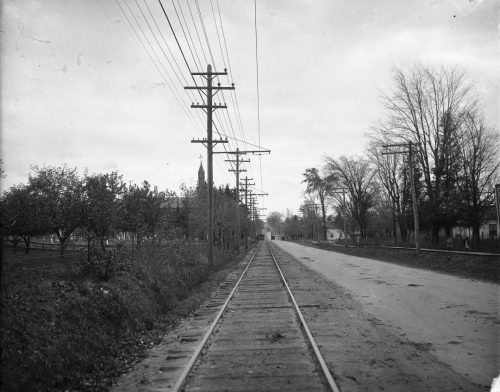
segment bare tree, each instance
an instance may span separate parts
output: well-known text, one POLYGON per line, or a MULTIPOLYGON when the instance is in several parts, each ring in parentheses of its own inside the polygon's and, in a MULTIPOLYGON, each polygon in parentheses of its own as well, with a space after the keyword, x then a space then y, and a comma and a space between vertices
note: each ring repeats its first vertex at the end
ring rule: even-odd
POLYGON ((337 160, 331 157, 326 157, 326 165, 329 175, 337 179, 337 183, 343 188, 347 189, 351 205, 351 212, 353 217, 359 226, 362 237, 366 238, 366 231, 368 223, 368 210, 373 206, 373 194, 376 188, 376 182, 373 180, 376 173, 369 160, 358 157, 350 157, 342 156, 337 160))
POLYGON ((390 144, 390 140, 377 133, 370 134, 370 140, 367 151, 369 157, 374 165, 378 179, 381 185, 382 196, 391 207, 392 211, 392 217, 391 221, 392 227, 392 236, 397 241, 397 229, 398 225, 402 239, 406 241, 407 231, 403 199, 403 193, 405 180, 404 161, 403 156, 394 154, 388 155, 383 154, 384 150, 383 145, 390 144))
POLYGON ((464 72, 454 69, 442 68, 438 70, 422 66, 416 66, 406 70, 395 68, 393 72, 394 87, 391 92, 382 96, 383 103, 390 116, 382 125, 384 131, 394 142, 412 142, 416 145, 418 164, 422 170, 426 191, 428 215, 432 217, 432 236, 434 244, 439 241, 439 229, 450 225, 449 218, 457 207, 453 204, 457 196, 453 193, 456 180, 458 148, 460 143, 458 131, 465 120, 465 114, 474 111, 478 102, 466 81, 464 72))
POLYGON ((467 113, 461 128, 460 158, 461 168, 461 175, 458 184, 462 195, 465 223, 473 229, 473 236, 474 248, 478 247, 480 225, 488 208, 494 203, 495 185, 500 179, 499 173, 500 161, 499 153, 500 149, 500 137, 498 131, 486 126, 483 116, 476 112, 467 113))
POLYGON ((275 211, 274 211, 267 215, 267 217, 266 222, 268 226, 274 233, 281 234, 281 231, 283 223, 283 214, 279 212, 275 211))

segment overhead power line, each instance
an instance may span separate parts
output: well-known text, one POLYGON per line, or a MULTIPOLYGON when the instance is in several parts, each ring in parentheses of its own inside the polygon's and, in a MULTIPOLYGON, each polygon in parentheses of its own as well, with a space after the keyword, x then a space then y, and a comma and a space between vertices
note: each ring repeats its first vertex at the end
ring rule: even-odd
MULTIPOLYGON (((258 39, 257 16, 257 0, 254 0, 254 19, 255 41, 255 50, 256 72, 256 79, 257 101, 257 113, 258 143, 260 149, 261 143, 260 108, 260 102, 259 79, 259 72, 258 49, 258 39)), ((262 163, 260 155, 259 157, 259 164, 260 172, 261 188, 263 188, 262 167, 262 163)))
MULTIPOLYGON (((171 31, 174 37, 178 47, 181 53, 187 68, 196 87, 198 87, 196 80, 193 75, 193 73, 185 55, 181 45, 171 21, 161 0, 158 1, 161 7, 163 13, 167 21, 171 31)), ((203 96, 201 91, 198 91, 201 99, 203 102, 203 96)), ((220 136, 220 132, 218 128, 214 123, 217 132, 220 136)), ((199 6, 197 0, 196 2, 199 10, 199 6)), ((201 11, 199 11, 200 19, 201 17, 201 11)), ((221 127, 223 126, 219 118, 219 123, 221 123, 221 127)), ((207 44, 208 42, 208 38, 206 35, 207 44)), ((180 18, 178 19, 181 24, 180 18)), ((185 35, 186 41, 187 43, 187 39, 185 35)), ((182 29, 182 23, 181 26, 182 29)), ((194 54, 193 57, 194 59, 194 54)), ((196 65, 196 60, 195 63, 196 65)), ((224 148, 225 150, 225 145, 224 148)))

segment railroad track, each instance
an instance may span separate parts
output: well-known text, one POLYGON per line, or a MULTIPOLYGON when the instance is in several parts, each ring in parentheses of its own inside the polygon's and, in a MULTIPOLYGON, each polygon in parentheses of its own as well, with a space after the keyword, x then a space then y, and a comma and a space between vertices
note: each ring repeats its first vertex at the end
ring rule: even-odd
POLYGON ((253 256, 220 308, 216 317, 199 343, 172 390, 189 392, 206 391, 339 391, 321 355, 268 243, 263 242, 253 256))

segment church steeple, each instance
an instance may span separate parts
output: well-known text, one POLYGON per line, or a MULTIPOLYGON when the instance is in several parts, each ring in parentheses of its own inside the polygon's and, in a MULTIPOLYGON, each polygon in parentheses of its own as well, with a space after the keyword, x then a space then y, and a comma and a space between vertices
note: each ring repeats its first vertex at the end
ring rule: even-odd
POLYGON ((198 172, 198 181, 197 186, 198 188, 205 185, 205 172, 202 164, 200 161, 200 166, 198 172))

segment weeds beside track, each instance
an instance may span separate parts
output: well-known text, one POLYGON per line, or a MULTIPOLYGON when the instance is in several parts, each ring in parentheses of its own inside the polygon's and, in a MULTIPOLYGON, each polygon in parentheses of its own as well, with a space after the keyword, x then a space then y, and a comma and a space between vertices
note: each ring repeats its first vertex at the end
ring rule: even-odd
POLYGON ((104 273, 98 261, 104 256, 95 256, 94 265, 89 264, 86 253, 72 253, 60 258, 57 254, 34 250, 29 254, 4 252, 2 263, 1 312, 1 339, 2 351, 1 388, 5 391, 39 391, 75 389, 85 391, 103 391, 108 389, 113 379, 128 369, 144 352, 146 348, 160 341, 162 334, 195 309, 234 265, 235 254, 228 251, 218 254, 216 266, 210 271, 200 249, 180 242, 167 247, 146 245, 132 254, 125 249, 104 261, 109 269, 104 273))

